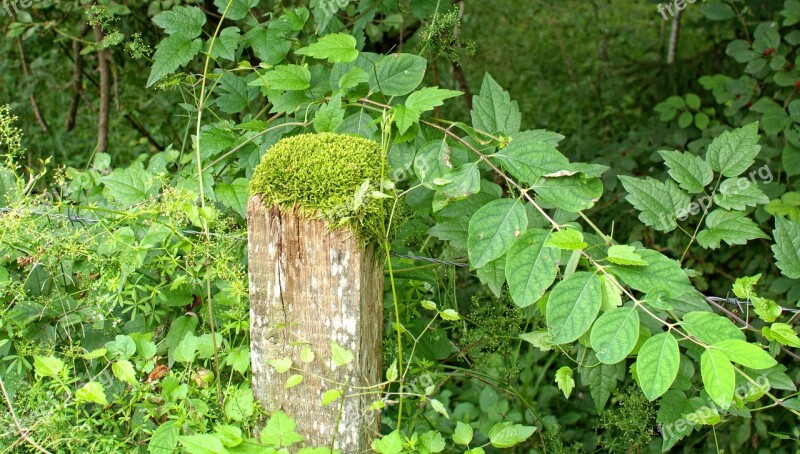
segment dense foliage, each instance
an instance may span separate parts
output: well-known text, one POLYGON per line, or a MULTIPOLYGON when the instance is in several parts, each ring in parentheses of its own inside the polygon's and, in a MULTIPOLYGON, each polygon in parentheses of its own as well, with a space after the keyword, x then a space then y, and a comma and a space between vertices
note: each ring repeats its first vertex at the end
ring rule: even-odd
MULTIPOLYGON (((795 184, 800 173, 800 1, 714 0, 689 4, 682 14, 663 23, 654 3, 637 2, 493 2, 493 8, 432 0, 289 1, 245 0, 125 2, 101 1, 9 3, 2 20, 0 106, 0 355, 0 448, 5 452, 151 452, 225 453, 330 452, 326 447, 305 446, 290 414, 265 414, 251 390, 245 221, 249 193, 287 194, 307 212, 363 232, 386 260, 384 357, 386 384, 368 390, 382 416, 382 433, 372 446, 378 453, 662 451, 797 452, 800 442, 800 336, 800 194, 795 184), (306 204, 322 179, 356 190, 325 193, 325 206, 306 204), (291 141, 310 141, 325 151, 319 155, 280 153, 291 141), (356 136, 348 149, 334 133, 356 136), (677 44, 679 60, 663 63, 677 44), (293 168, 308 172, 304 179, 289 176, 293 168)), ((311 351, 299 358, 270 359, 291 392, 311 351)), ((351 397, 333 387, 320 405, 336 405, 351 397)), ((336 363, 348 363, 348 351, 338 346, 336 363)))

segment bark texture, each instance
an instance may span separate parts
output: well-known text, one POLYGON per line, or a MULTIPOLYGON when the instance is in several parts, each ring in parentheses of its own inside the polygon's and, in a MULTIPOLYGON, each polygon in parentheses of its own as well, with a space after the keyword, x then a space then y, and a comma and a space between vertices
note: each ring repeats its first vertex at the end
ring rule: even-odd
POLYGON ((296 431, 305 437, 308 444, 316 446, 333 446, 346 454, 368 452, 379 428, 379 414, 368 409, 375 396, 346 397, 325 407, 321 406, 323 394, 330 389, 344 389, 335 383, 347 384, 345 396, 365 392, 352 387, 374 386, 381 381, 383 274, 373 250, 364 248, 348 231, 329 231, 323 221, 305 219, 297 213, 283 211, 276 207, 264 209, 260 195, 249 198, 248 223, 252 381, 255 398, 269 411, 281 410, 297 420, 296 431), (354 360, 346 366, 335 368, 332 360, 330 340, 354 353, 354 360), (279 374, 267 364, 267 360, 291 357, 294 367, 304 371, 279 374), (312 362, 305 364, 299 359, 302 346, 308 344, 316 356, 312 362), (292 373, 303 375, 302 383, 287 390, 282 385, 292 373))

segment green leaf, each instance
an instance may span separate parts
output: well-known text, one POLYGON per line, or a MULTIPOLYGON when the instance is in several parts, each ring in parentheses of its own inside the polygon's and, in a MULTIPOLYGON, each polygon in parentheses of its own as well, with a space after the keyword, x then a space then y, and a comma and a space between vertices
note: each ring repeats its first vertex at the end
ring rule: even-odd
POLYGON ((369 77, 365 70, 357 66, 351 68, 339 78, 337 85, 339 90, 345 93, 363 83, 369 82, 369 77))
POLYGON ((434 410, 435 411, 443 416, 447 419, 449 419, 449 415, 444 405, 439 400, 435 399, 430 399, 430 402, 431 406, 434 410))
POLYGON ((405 102, 405 106, 409 109, 422 113, 433 109, 442 105, 444 100, 462 95, 463 92, 445 89, 441 89, 437 87, 426 87, 410 94, 405 102))
POLYGON ((692 113, 687 111, 688 112, 684 112, 679 116, 678 120, 678 124, 681 129, 685 129, 693 123, 694 118, 692 113))
POLYGON ((758 238, 769 238, 765 233, 760 230, 753 220, 747 217, 746 213, 738 211, 727 211, 720 209, 716 209, 707 216, 705 223, 707 228, 700 232, 697 236, 697 240, 698 244, 705 248, 718 249, 722 240, 729 245, 741 245, 745 244, 750 240, 758 238))
POLYGON ((502 289, 506 279, 505 273, 506 261, 506 257, 504 256, 485 265, 477 270, 477 274, 482 284, 487 285, 494 295, 498 297, 501 295, 502 289))
MULTIPOLYGON (((245 78, 236 76, 230 72, 221 77, 219 88, 219 94, 216 99, 217 105, 221 111, 231 114, 242 113, 249 107, 251 102, 258 97, 258 88, 248 86, 245 78)), ((234 139, 239 137, 237 135, 233 135, 234 139)))
POLYGON ((719 350, 711 349, 706 349, 701 356, 701 373, 704 386, 706 391, 714 402, 722 408, 727 409, 730 405, 734 395, 735 383, 735 373, 734 368, 725 353, 719 350))
POLYGON ((473 429, 471 426, 460 421, 457 421, 455 430, 453 436, 453 442, 456 444, 465 445, 465 446, 470 444, 474 436, 473 429))
POLYGON ((299 49, 295 51, 295 54, 309 56, 316 59, 327 59, 329 63, 348 63, 353 61, 358 58, 359 52, 356 48, 356 38, 349 34, 341 33, 335 33, 323 36, 315 43, 299 49))
POLYGON ((375 68, 376 82, 380 90, 384 95, 391 96, 404 96, 410 93, 422 82, 427 66, 427 60, 422 57, 415 55, 403 53, 384 56, 378 63, 375 68))
POLYGON ((113 363, 112 367, 112 371, 115 377, 120 380, 129 384, 132 386, 136 386, 137 383, 135 370, 132 363, 127 360, 120 360, 113 363))
POLYGON ((749 207, 755 207, 758 205, 769 203, 769 198, 759 189, 757 184, 743 177, 727 179, 721 183, 717 193, 714 196, 714 202, 721 207, 727 210, 737 210, 742 211, 749 207))
POLYGON ((180 35, 191 40, 201 35, 203 26, 206 22, 206 15, 200 8, 193 6, 176 6, 169 10, 164 11, 154 17, 151 21, 170 35, 180 35))
POLYGON ((471 115, 473 126, 477 129, 491 133, 499 132, 508 136, 520 131, 521 116, 518 103, 511 100, 510 95, 487 73, 484 77, 479 95, 473 97, 473 108, 471 115))
POLYGON ((343 393, 340 389, 329 389, 323 393, 321 405, 324 407, 336 401, 342 397, 343 393))
POLYGON ((34 366, 36 374, 42 377, 55 377, 64 369, 64 362, 54 356, 43 357, 45 356, 34 355, 34 366))
POLYGON ((564 394, 565 398, 569 398, 575 386, 575 381, 573 377, 573 373, 572 369, 568 366, 563 366, 557 370, 555 377, 555 381, 558 387, 564 394))
POLYGON ((645 266, 649 264, 635 251, 635 247, 626 245, 613 245, 608 250, 608 256, 607 258, 609 262, 619 265, 638 266, 645 266))
POLYGON ((521 201, 516 199, 501 199, 490 202, 479 209, 470 220, 468 230, 468 250, 471 266, 475 268, 479 268, 500 257, 510 248, 515 239, 527 230, 528 220, 527 215, 521 201))
POLYGON ((403 450, 403 436, 399 430, 396 430, 381 438, 373 440, 371 445, 373 450, 380 454, 400 454, 403 450))
POLYGON ((159 43, 153 56, 153 63, 146 87, 150 87, 167 75, 172 73, 181 67, 191 62, 200 51, 202 47, 202 42, 199 38, 194 40, 182 34, 175 34, 167 37, 159 43))
POLYGON ((762 333, 768 340, 780 343, 782 345, 791 346, 796 348, 800 348, 800 338, 791 325, 784 323, 774 323, 768 327, 764 326, 762 329, 762 333))
POLYGON ((199 338, 194 336, 192 333, 188 333, 179 343, 174 350, 174 360, 180 363, 189 363, 194 361, 199 343, 199 338))
POLYGON ((104 193, 122 206, 133 206, 141 203, 149 199, 158 193, 158 187, 154 177, 139 167, 134 166, 124 169, 116 169, 109 175, 101 178, 100 181, 105 187, 104 193))
POLYGON ((727 177, 737 177, 749 168, 754 162, 756 157, 760 150, 758 131, 758 123, 755 122, 741 128, 724 132, 709 145, 706 156, 706 160, 713 170, 727 177))
POLYGON ((322 105, 313 120, 314 128, 317 133, 328 132, 333 132, 343 123, 345 112, 341 105, 341 98, 337 97, 329 102, 322 105))
POLYGON ((177 446, 180 432, 180 424, 176 421, 172 420, 160 425, 155 431, 154 431, 148 444, 148 452, 151 454, 170 454, 174 452, 177 446))
POLYGON ((529 343, 541 351, 548 351, 552 350, 553 345, 553 335, 549 331, 545 330, 540 330, 532 332, 520 334, 519 338, 529 343))
POLYGON ((754 288, 760 279, 762 275, 760 273, 754 276, 744 277, 737 278, 733 285, 732 289, 735 295, 739 298, 747 300, 756 295, 754 288))
POLYGON ((224 412, 227 417, 235 421, 243 421, 251 417, 254 412, 254 398, 252 390, 249 386, 241 386, 232 393, 228 395, 225 401, 224 412))
POLYGON ((701 13, 711 20, 714 21, 723 21, 732 19, 736 17, 736 13, 734 11, 728 4, 721 2, 710 2, 700 5, 700 9, 701 13))
POLYGON ((419 454, 426 454, 442 452, 446 446, 445 438, 438 432, 434 430, 431 430, 419 436, 418 441, 419 441, 418 450, 419 454))
POLYGON ((217 199, 224 207, 229 208, 238 214, 244 219, 246 218, 249 195, 248 188, 249 180, 245 178, 238 178, 230 184, 218 183, 215 188, 215 192, 217 199))
POLYGON ((656 251, 639 247, 636 251, 648 265, 644 266, 629 266, 611 265, 607 268, 629 286, 644 293, 649 293, 653 291, 664 291, 667 297, 674 298, 678 297, 693 290, 687 275, 676 260, 671 259, 656 251))
POLYGON ((800 279, 800 224, 788 220, 776 215, 775 220, 776 227, 773 232, 775 243, 772 247, 777 263, 783 275, 791 279, 800 279))
POLYGON ((689 153, 682 153, 678 151, 658 151, 669 168, 669 174, 679 185, 683 189, 690 193, 699 193, 703 192, 704 187, 711 183, 713 179, 713 172, 711 168, 701 157, 693 155, 689 153))
POLYGON ((198 435, 180 436, 179 441, 188 454, 224 454, 228 452, 219 438, 209 434, 196 434, 198 435))
POLYGON ((242 434, 242 430, 236 426, 228 425, 218 425, 214 427, 214 435, 227 447, 235 447, 239 445, 243 442, 242 434))
POLYGON ((510 448, 528 439, 536 430, 536 426, 525 426, 518 424, 514 424, 507 422, 494 425, 489 433, 489 439, 492 446, 499 449, 510 448))
POLYGON ((289 389, 298 385, 303 381, 303 376, 298 374, 294 374, 289 377, 284 384, 284 389, 289 389))
POLYGON ((624 362, 611 365, 598 362, 594 351, 589 350, 589 354, 585 356, 585 364, 594 367, 580 367, 581 378, 581 382, 589 388, 596 409, 598 413, 602 412, 605 405, 610 397, 612 392, 617 388, 617 383, 625 378, 625 366, 624 362))
POLYGON ((274 368, 277 373, 282 374, 287 372, 291 369, 293 362, 291 358, 286 357, 284 358, 276 358, 270 359, 266 362, 274 368))
POLYGON ((543 245, 551 232, 540 229, 531 229, 515 240, 508 252, 505 263, 505 275, 508 282, 509 291, 513 301, 519 307, 527 307, 539 300, 554 281, 557 274, 557 261, 560 255, 558 251, 543 245))
POLYGON ((309 69, 303 66, 289 64, 291 65, 280 65, 262 75, 260 78, 250 83, 250 85, 258 85, 259 81, 265 82, 270 89, 279 90, 304 90, 309 88, 311 83, 311 75, 309 69))
POLYGON ((600 281, 596 274, 589 272, 577 272, 557 284, 553 289, 547 302, 546 312, 547 326, 554 335, 554 343, 561 344, 572 342, 585 333, 595 320, 602 304, 602 294, 600 281))
POLYGON ((682 328, 687 332, 706 344, 713 345, 726 340, 738 340, 745 341, 745 336, 739 328, 728 319, 712 312, 698 311, 685 314, 681 323, 682 328))
POLYGON ((223 29, 210 50, 211 57, 215 59, 225 59, 233 62, 236 58, 236 52, 242 40, 241 30, 237 27, 228 27, 223 29))
POLYGON ((689 196, 682 191, 676 184, 671 181, 663 183, 650 177, 642 179, 626 176, 618 176, 628 194, 625 199, 641 212, 638 217, 645 224, 663 232, 670 232, 677 227, 676 219, 680 216, 680 213, 685 213, 690 203, 689 196))
POLYGON ((441 186, 440 192, 450 199, 462 199, 480 192, 481 186, 480 172, 478 166, 480 161, 468 163, 453 169, 449 169, 443 174, 441 178, 449 182, 441 186))
POLYGON ((296 443, 303 441, 303 437, 295 432, 296 422, 285 413, 277 409, 271 416, 261 433, 261 441, 266 444, 277 448, 288 447, 296 443))
POLYGON ((583 174, 558 177, 542 177, 532 187, 540 199, 557 208, 573 213, 589 209, 599 200, 603 192, 603 185, 600 179, 596 177, 590 177, 583 174))
POLYGON ((92 402, 104 406, 109 405, 105 393, 104 386, 100 383, 92 381, 87 383, 75 392, 75 397, 78 402, 92 402))
POLYGON ((331 352, 334 363, 337 367, 341 367, 350 363, 354 360, 354 356, 351 351, 342 347, 335 342, 334 341, 330 341, 331 352))
POLYGON ((246 45, 250 47, 257 58, 265 63, 272 65, 277 65, 285 61, 285 58, 292 46, 292 41, 286 38, 281 30, 271 29, 267 29, 266 22, 260 26, 255 27, 246 32, 244 37, 246 45))
POLYGON ((625 359, 633 350, 639 338, 639 318, 638 311, 632 307, 619 307, 606 312, 600 316, 594 324, 591 332, 590 343, 599 361, 608 364, 615 364, 625 359))
POLYGON ((758 346, 739 339, 729 339, 714 344, 711 348, 721 350, 730 361, 752 369, 758 370, 771 368, 777 364, 776 360, 758 346))
POLYGON ((584 241, 583 233, 574 229, 562 229, 552 233, 545 243, 545 246, 566 250, 581 250, 589 246, 584 241))
POLYGON ((214 3, 220 14, 226 13, 225 18, 229 20, 235 21, 243 19, 248 15, 250 9, 258 5, 259 0, 214 0, 214 3))
POLYGON ((680 361, 679 345, 670 332, 663 332, 651 337, 642 345, 637 356, 636 369, 639 384, 646 397, 651 401, 659 397, 667 391, 675 380, 679 369, 680 361))
POLYGON ((225 360, 225 364, 231 366, 233 370, 237 371, 242 374, 246 372, 250 366, 250 354, 249 349, 245 348, 239 348, 235 349, 229 353, 225 360))
POLYGON ((458 313, 453 309, 445 309, 447 310, 440 311, 439 314, 441 316, 443 320, 452 321, 456 321, 460 320, 460 317, 458 313))
POLYGON ((513 140, 506 146, 490 157, 522 183, 531 184, 535 183, 543 176, 564 170, 570 170, 570 161, 552 145, 539 140, 530 139, 527 134, 513 140))
POLYGON ((394 115, 398 130, 401 135, 406 133, 413 125, 419 122, 421 113, 415 110, 409 109, 402 105, 398 105, 394 107, 394 115))
POLYGON ((754 296, 751 298, 755 312, 759 317, 766 322, 773 322, 782 314, 782 309, 775 301, 760 297, 754 296))

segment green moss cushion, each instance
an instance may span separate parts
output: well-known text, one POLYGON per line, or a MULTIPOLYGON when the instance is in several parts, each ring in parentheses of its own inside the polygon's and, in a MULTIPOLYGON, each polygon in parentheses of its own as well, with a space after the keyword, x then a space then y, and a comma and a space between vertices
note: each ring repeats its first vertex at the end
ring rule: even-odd
POLYGON ((302 215, 312 218, 328 220, 334 227, 347 225, 364 241, 381 235, 386 209, 380 199, 371 199, 368 194, 379 188, 382 174, 388 175, 389 171, 382 157, 380 146, 375 142, 355 136, 330 133, 296 135, 280 140, 268 150, 255 170, 250 183, 250 195, 262 194, 265 207, 277 206, 283 209, 299 211, 302 215), (359 197, 363 203, 356 202, 356 192, 365 193, 367 197, 359 197), (368 181, 369 189, 365 191, 363 185, 368 181))

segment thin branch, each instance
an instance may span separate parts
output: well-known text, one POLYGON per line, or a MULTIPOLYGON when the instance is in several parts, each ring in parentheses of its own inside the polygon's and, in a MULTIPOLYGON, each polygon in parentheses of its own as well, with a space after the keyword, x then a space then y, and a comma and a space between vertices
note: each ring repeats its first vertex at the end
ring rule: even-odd
MULTIPOLYGON (((73 73, 68 86, 72 88, 72 97, 65 122, 64 130, 68 132, 72 130, 75 126, 77 114, 83 92, 83 82, 84 60, 82 53, 82 45, 80 40, 73 40, 72 45, 73 73)), ((82 38, 89 31, 89 25, 83 22, 78 31, 78 36, 82 38)))
MULTIPOLYGON (((96 152, 105 152, 108 147, 109 123, 111 82, 109 64, 110 55, 108 49, 103 48, 97 52, 98 59, 99 85, 100 100, 99 104, 97 140, 96 152)), ((104 33, 99 25, 94 27, 94 33, 95 41, 98 45, 103 41, 104 33)))
POLYGON ((36 451, 47 454, 52 454, 29 437, 27 430, 22 427, 17 417, 1 377, 0 378, 0 389, 2 392, 4 399, 12 417, 16 430, 20 436, 20 438, 33 447, 36 451))
MULTIPOLYGON (((49 128, 44 117, 41 112, 37 101, 33 92, 30 93, 29 99, 34 115, 40 127, 45 134, 49 134, 49 128)), ((17 37, 16 39, 21 66, 26 80, 31 84, 31 79, 28 68, 25 55, 22 41, 20 37, 17 37)))
POLYGON ((680 30, 680 20, 682 16, 682 10, 678 9, 676 13, 673 18, 670 35, 668 52, 667 59, 667 64, 671 65, 675 63, 680 30))

